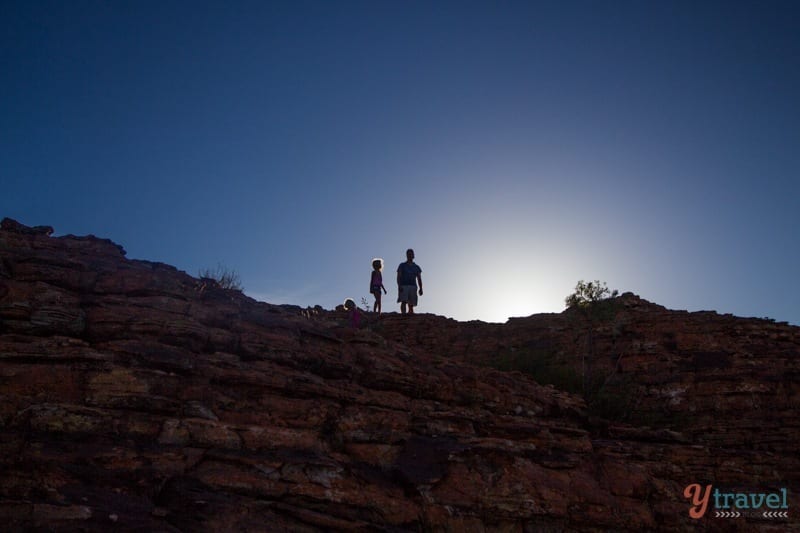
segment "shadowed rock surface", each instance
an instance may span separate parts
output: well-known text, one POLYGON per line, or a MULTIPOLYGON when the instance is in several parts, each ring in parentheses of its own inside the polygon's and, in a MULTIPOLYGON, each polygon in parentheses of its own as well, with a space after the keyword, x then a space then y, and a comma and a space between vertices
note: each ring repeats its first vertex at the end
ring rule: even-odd
POLYGON ((430 315, 367 317, 364 329, 349 330, 344 314, 263 303, 194 278, 165 264, 126 259, 122 247, 97 237, 50 237, 52 227, 29 228, 6 218, 0 232, 0 516, 7 530, 84 531, 695 531, 784 531, 797 528, 799 474, 798 435, 800 328, 765 320, 667 310, 628 293, 610 303, 601 317, 590 320, 576 310, 512 320, 505 324, 462 323, 430 315), (683 490, 690 482, 744 492, 771 492, 788 487, 789 519, 755 517, 690 519, 683 490), (553 381, 572 393, 536 383, 553 381), (575 379, 592 394, 584 400, 575 379), (521 367, 532 375, 497 369, 521 367))

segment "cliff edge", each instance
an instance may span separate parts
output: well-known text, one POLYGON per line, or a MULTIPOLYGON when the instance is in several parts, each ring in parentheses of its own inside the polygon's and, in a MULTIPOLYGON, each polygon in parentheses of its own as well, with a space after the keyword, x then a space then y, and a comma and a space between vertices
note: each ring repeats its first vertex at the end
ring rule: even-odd
POLYGON ((462 323, 430 315, 367 317, 361 330, 348 329, 346 318, 336 312, 271 305, 196 279, 166 264, 127 259, 121 246, 96 237, 51 237, 52 227, 29 228, 6 218, 0 231, 0 518, 9 530, 86 531, 638 531, 642 530, 781 531, 798 528, 800 365, 800 328, 764 320, 668 310, 629 294, 616 299, 607 316, 589 322, 574 311, 514 319, 505 324, 462 323), (786 494, 788 515, 768 517, 753 510, 738 517, 691 518, 684 487, 694 483, 730 492, 786 494))

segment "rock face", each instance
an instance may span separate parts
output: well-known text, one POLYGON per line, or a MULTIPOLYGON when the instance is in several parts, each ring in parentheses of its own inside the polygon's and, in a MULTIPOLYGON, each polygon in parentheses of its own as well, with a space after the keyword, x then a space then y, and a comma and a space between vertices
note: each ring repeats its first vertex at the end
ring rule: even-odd
POLYGON ((129 260, 119 245, 93 237, 49 237, 52 230, 3 221, 0 233, 0 516, 7 530, 158 531, 317 531, 340 530, 440 531, 623 531, 661 530, 782 531, 797 527, 799 482, 798 437, 800 328, 760 320, 670 311, 627 294, 616 300, 609 316, 592 322, 575 311, 510 320, 507 324, 461 323, 433 316, 370 318, 360 330, 348 329, 345 314, 262 303, 201 281, 164 264, 129 260), (684 488, 692 482, 734 492, 763 493, 787 489, 788 517, 768 518, 754 511, 738 518, 690 518, 684 488), (497 370, 531 359, 577 375, 604 394, 615 390, 626 412, 595 408, 602 393, 586 398, 540 384, 527 374, 497 370))
POLYGON ((525 358, 539 361, 541 366, 531 369, 533 374, 563 382, 553 370, 568 368, 576 379, 584 367, 591 379, 603 381, 605 392, 612 392, 625 401, 626 420, 679 430, 692 440, 698 439, 733 447, 744 445, 752 449, 791 454, 799 448, 796 442, 800 425, 797 410, 800 405, 800 328, 764 319, 748 319, 708 312, 671 311, 628 293, 608 303, 604 315, 592 322, 573 309, 560 314, 545 314, 513 319, 506 324, 462 323, 429 315, 408 323, 396 320, 386 321, 381 331, 385 337, 418 350, 424 350, 456 360, 498 366, 511 366, 525 358))

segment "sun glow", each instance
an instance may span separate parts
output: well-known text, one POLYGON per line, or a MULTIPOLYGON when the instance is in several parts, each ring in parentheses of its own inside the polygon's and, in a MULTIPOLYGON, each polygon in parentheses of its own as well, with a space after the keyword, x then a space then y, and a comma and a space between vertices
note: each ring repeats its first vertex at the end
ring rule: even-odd
POLYGON ((505 322, 508 318, 529 316, 533 314, 551 312, 560 312, 563 308, 562 297, 554 290, 547 287, 547 279, 532 279, 528 276, 511 276, 495 280, 492 284, 487 284, 479 300, 475 315, 488 322, 505 322))
POLYGON ((483 247, 489 252, 467 260, 456 261, 463 267, 447 270, 453 274, 444 275, 432 270, 426 279, 426 295, 423 312, 428 309, 461 320, 477 319, 489 322, 504 322, 510 317, 520 317, 538 313, 559 312, 564 309, 564 298, 576 281, 570 267, 565 269, 561 262, 566 261, 554 249, 538 258, 530 257, 521 247, 505 247, 495 243, 483 247))

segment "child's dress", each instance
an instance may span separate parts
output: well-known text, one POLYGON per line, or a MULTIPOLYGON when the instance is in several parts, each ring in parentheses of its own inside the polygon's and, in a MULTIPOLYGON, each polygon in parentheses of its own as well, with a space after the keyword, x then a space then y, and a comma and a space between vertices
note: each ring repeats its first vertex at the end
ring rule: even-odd
POLYGON ((359 329, 361 320, 361 314, 358 308, 354 306, 350 313, 349 319, 350 327, 354 329, 359 329))
POLYGON ((379 271, 373 270, 370 285, 370 292, 373 294, 380 294, 381 289, 382 285, 382 273, 379 271))

